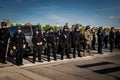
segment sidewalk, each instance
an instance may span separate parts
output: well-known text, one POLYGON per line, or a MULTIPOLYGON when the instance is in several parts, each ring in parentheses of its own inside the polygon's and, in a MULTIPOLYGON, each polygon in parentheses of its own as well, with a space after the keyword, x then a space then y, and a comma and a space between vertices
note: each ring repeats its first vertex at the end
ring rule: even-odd
MULTIPOLYGON (((95 55, 94 56, 80 57, 73 58, 71 59, 67 59, 65 58, 64 60, 60 60, 60 55, 56 55, 58 56, 58 60, 57 61, 51 60, 51 62, 49 62, 45 59, 47 58, 45 58, 43 63, 37 62, 37 60, 35 64, 32 63, 32 56, 29 57, 29 59, 23 59, 23 64, 25 65, 19 67, 26 67, 38 65, 43 65, 56 63, 57 64, 71 62, 78 60, 82 61, 80 60, 86 60, 100 58, 108 57, 118 55, 120 55, 120 50, 118 49, 116 49, 112 52, 111 52, 107 49, 103 49, 103 53, 105 54, 97 54, 97 51, 95 50, 91 52, 95 55)), ((0 62, 0 68, 8 67, 15 66, 16 66, 16 65, 10 62, 7 62, 7 64, 1 64, 0 62)), ((51 58, 52 59, 53 59, 52 55, 51 58)), ((82 51, 81 54, 83 54, 82 51)), ((72 57, 72 54, 71 55, 72 57)))
MULTIPOLYGON (((109 79, 110 80, 115 80, 117 79, 113 79, 113 77, 105 75, 101 75, 101 74, 94 73, 88 69, 87 71, 87 69, 79 68, 74 65, 78 64, 77 65, 81 64, 81 65, 86 63, 84 62, 92 63, 96 63, 96 61, 98 62, 102 60, 113 56, 113 57, 118 55, 119 57, 120 53, 120 50, 117 50, 117 49, 113 52, 111 53, 107 50, 106 49, 102 52, 104 52, 104 54, 97 54, 97 51, 93 51, 94 55, 95 56, 80 57, 80 58, 78 57, 74 59, 73 58, 71 59, 66 59, 62 60, 58 59, 58 61, 51 60, 51 62, 44 61, 43 63, 39 63, 37 62, 34 64, 29 61, 25 59, 24 60, 24 65, 19 67, 20 66, 17 66, 12 63, 8 62, 8 64, 1 64, 0 62, 0 80, 55 80, 53 79, 60 80, 75 80, 73 79, 80 80, 93 80, 93 79, 97 80, 98 77, 102 79, 103 80, 109 79), (94 74, 95 76, 93 76, 94 74), (96 76, 96 78, 94 77, 96 76), (39 66, 36 66, 37 65, 39 66)), ((96 70, 104 67, 108 68, 111 67, 111 64, 107 66, 105 65, 102 67, 103 66, 94 67, 90 67, 90 69, 94 69, 96 70)), ((112 66, 117 66, 114 64, 112 64, 112 66)), ((116 73, 118 76, 119 77, 118 73, 116 73)))
MULTIPOLYGON (((70 59, 66 59, 62 60, 59 59, 57 61, 51 60, 51 62, 45 61, 43 63, 37 62, 34 64, 31 62, 27 60, 24 60, 24 65, 20 67, 26 67, 40 65, 52 64, 56 63, 54 64, 59 64, 64 63, 71 62, 79 60, 81 61, 82 60, 86 60, 99 58, 98 59, 100 58, 109 57, 117 55, 120 55, 120 50, 118 49, 116 49, 112 52, 111 52, 107 49, 103 49, 103 53, 105 54, 97 54, 97 51, 95 50, 91 52, 95 55, 93 56, 79 57, 74 58, 70 59)), ((60 57, 58 54, 58 58, 60 57)), ((83 54, 83 53, 82 52, 82 54, 83 54)), ((72 54, 71 55, 72 57, 72 54)), ((51 56, 51 58, 52 58, 52 57, 51 56)))

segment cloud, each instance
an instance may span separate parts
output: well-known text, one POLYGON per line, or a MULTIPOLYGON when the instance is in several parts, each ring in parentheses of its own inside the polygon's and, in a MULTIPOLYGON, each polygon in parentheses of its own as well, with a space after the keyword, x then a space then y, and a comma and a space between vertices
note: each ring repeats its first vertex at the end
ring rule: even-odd
POLYGON ((61 24, 68 22, 70 22, 70 19, 69 19, 65 17, 58 16, 54 15, 49 15, 49 18, 54 20, 61 24))
POLYGON ((120 19, 120 16, 110 16, 107 18, 112 19, 120 19))
POLYGON ((116 6, 107 8, 97 9, 100 11, 113 10, 111 11, 115 10, 119 10, 120 8, 120 6, 116 6))

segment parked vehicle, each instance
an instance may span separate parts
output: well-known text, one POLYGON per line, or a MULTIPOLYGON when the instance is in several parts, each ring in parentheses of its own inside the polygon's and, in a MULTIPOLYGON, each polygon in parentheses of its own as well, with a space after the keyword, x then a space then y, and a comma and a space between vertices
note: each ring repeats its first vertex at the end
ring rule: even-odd
MULTIPOLYGON (((32 51, 33 47, 32 38, 34 30, 35 29, 40 27, 34 26, 22 26, 21 25, 22 31, 24 34, 26 38, 26 43, 27 41, 26 46, 25 54, 30 55, 31 55, 31 54, 33 50, 32 51)), ((11 40, 14 34, 17 30, 18 27, 20 27, 20 26, 16 26, 14 27, 9 27, 8 29, 10 33, 11 37, 11 40)), ((10 44, 10 54, 13 53, 12 46, 12 44, 10 44)), ((12 42, 11 41, 11 43, 12 43, 12 42)))

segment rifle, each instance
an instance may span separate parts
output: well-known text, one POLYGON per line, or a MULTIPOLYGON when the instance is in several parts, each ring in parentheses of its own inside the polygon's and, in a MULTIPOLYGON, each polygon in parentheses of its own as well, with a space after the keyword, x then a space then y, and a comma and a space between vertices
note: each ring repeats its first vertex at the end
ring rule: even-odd
POLYGON ((9 47, 10 37, 7 42, 7 46, 5 56, 7 59, 7 55, 9 50, 9 47))

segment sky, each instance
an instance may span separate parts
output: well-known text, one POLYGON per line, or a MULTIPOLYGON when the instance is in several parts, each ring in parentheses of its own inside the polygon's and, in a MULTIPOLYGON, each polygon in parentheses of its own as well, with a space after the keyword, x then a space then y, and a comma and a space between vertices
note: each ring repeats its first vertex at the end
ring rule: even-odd
POLYGON ((24 24, 28 22, 35 24, 39 23, 42 25, 49 24, 55 26, 53 25, 58 25, 63 26, 67 21, 69 25, 70 25, 74 24, 79 23, 86 26, 86 25, 97 26, 109 26, 120 27, 120 0, 0 0, 0 21, 5 20, 3 19, 7 20, 8 18, 10 19, 12 23, 20 23, 24 24))

